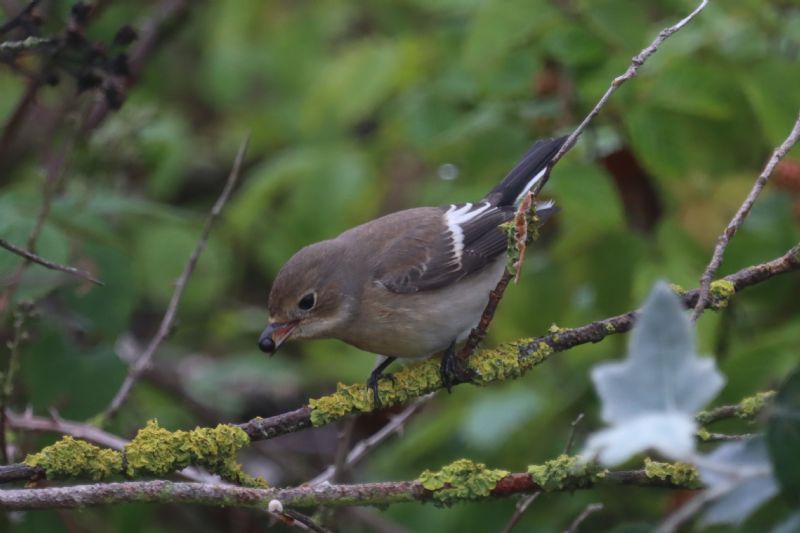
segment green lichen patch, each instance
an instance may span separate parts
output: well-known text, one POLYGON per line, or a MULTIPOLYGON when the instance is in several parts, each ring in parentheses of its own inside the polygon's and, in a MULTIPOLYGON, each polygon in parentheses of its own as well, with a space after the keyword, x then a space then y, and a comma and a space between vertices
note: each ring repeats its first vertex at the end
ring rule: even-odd
POLYGON ((683 287, 678 284, 672 283, 670 284, 669 285, 670 289, 678 295, 681 296, 685 295, 688 291, 683 287))
MULTIPOLYGON (((441 379, 439 373, 439 359, 429 359, 406 367, 393 374, 394 379, 384 379, 379 382, 378 389, 381 402, 384 407, 402 403, 441 388, 441 379)), ((340 418, 352 412, 368 412, 374 409, 372 393, 363 383, 347 385, 339 383, 336 392, 330 395, 308 401, 311 412, 310 416, 312 425, 317 426, 323 425, 340 418)))
MULTIPOLYGON (((764 391, 743 399, 739 403, 735 405, 732 414, 735 418, 750 420, 756 417, 773 399, 775 395, 775 391, 764 391)), ((709 424, 721 419, 730 417, 730 411, 725 412, 726 408, 723 407, 701 412, 696 415, 696 420, 701 424, 709 424)))
POLYGON ((588 486, 605 475, 605 470, 599 468, 595 462, 586 461, 577 456, 563 454, 555 459, 546 462, 540 465, 529 465, 527 471, 533 482, 540 486, 543 491, 557 491, 567 489, 575 489, 588 486))
POLYGON ((696 467, 690 464, 682 462, 669 463, 659 462, 646 458, 644 462, 645 464, 645 474, 648 478, 668 481, 678 486, 693 489, 702 487, 699 473, 696 467))
POLYGON ((508 475, 508 471, 488 468, 483 464, 473 462, 467 459, 460 459, 436 471, 425 470, 418 479, 425 489, 432 491, 434 502, 440 506, 448 506, 460 501, 475 500, 489 496, 499 480, 508 475))
MULTIPOLYGON (((467 366, 474 374, 472 382, 477 385, 484 385, 493 382, 516 378, 529 369, 547 359, 555 350, 544 341, 531 348, 532 339, 522 339, 517 341, 506 343, 495 348, 476 351, 467 362, 467 366)), ((389 406, 404 403, 412 399, 434 391, 442 387, 440 375, 440 359, 432 358, 406 367, 395 373, 393 380, 384 379, 379 382, 378 390, 382 406, 389 406)), ((363 383, 346 385, 339 383, 335 393, 309 401, 311 423, 315 426, 327 424, 353 412, 368 412, 374 409, 372 392, 363 383)))
POLYGON ((23 462, 27 465, 33 467, 40 467, 44 469, 48 479, 71 478, 80 477, 95 480, 103 479, 112 475, 122 473, 122 455, 114 450, 100 448, 85 441, 75 439, 69 436, 65 436, 59 441, 35 454, 28 455, 23 462))
POLYGON ((743 399, 739 404, 735 414, 739 418, 748 420, 754 418, 763 410, 766 405, 772 401, 776 393, 775 391, 765 391, 743 399))
POLYGON ((226 480, 250 486, 266 486, 264 481, 246 474, 236 460, 236 455, 239 450, 249 444, 250 439, 242 429, 235 426, 221 424, 214 428, 197 428, 191 431, 179 431, 171 432, 158 426, 157 421, 151 420, 125 448, 127 463, 127 472, 129 476, 148 475, 164 475, 191 465, 203 466, 226 480))
POLYGON ((727 307, 729 300, 735 293, 735 287, 733 283, 727 280, 716 280, 711 283, 709 289, 711 298, 710 302, 712 309, 719 310, 727 307))

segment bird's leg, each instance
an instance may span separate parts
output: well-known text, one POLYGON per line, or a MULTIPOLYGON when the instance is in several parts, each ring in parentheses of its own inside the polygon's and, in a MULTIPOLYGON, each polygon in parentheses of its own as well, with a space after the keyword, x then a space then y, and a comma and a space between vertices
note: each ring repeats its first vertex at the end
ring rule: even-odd
POLYGON ((391 363, 395 361, 396 357, 385 357, 385 359, 373 369, 367 381, 367 387, 373 392, 373 401, 374 409, 376 410, 381 408, 381 402, 379 397, 378 384, 381 379, 389 379, 393 382, 396 381, 392 373, 383 373, 383 370, 388 367, 391 363))
POLYGON ((455 348, 456 342, 455 339, 443 353, 440 368, 440 376, 443 386, 450 392, 453 385, 463 382, 467 382, 472 381, 473 373, 470 369, 466 367, 465 362, 459 355, 455 348))

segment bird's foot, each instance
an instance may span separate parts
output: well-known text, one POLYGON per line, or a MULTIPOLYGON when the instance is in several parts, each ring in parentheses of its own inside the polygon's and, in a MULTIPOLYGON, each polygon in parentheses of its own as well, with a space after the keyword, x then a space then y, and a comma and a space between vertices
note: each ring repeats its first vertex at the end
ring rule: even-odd
POLYGON ((374 368, 369 377, 366 384, 368 389, 372 390, 373 396, 373 404, 374 410, 378 410, 382 406, 379 395, 379 388, 378 386, 381 379, 388 379, 394 383, 396 382, 394 375, 391 373, 384 373, 383 370, 391 364, 396 358, 394 357, 386 357, 379 365, 374 368))
POLYGON ((452 386, 460 383, 473 381, 474 371, 467 367, 465 361, 460 357, 455 348, 456 344, 454 340, 442 356, 440 368, 440 377, 443 385, 450 394, 452 386))

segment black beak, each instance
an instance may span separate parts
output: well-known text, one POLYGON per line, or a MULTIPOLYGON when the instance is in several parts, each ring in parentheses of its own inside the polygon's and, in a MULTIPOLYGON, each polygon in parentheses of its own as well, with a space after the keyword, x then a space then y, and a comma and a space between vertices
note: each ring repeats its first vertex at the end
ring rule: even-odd
POLYGON ((273 333, 275 329, 270 324, 261 334, 258 341, 258 346, 261 351, 268 354, 272 355, 276 351, 277 347, 274 342, 272 338, 273 333))
POLYGON ((259 337, 258 344, 260 350, 271 355, 275 353, 277 350, 290 335, 298 324, 298 321, 290 321, 285 323, 275 322, 268 325, 259 337))

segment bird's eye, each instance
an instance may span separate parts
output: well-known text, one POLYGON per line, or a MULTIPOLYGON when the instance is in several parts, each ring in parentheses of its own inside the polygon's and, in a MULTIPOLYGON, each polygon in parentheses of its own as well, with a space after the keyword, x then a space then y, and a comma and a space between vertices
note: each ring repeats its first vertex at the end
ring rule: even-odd
POLYGON ((314 306, 316 302, 316 295, 313 293, 309 293, 302 297, 298 303, 298 308, 304 311, 311 310, 314 306))

